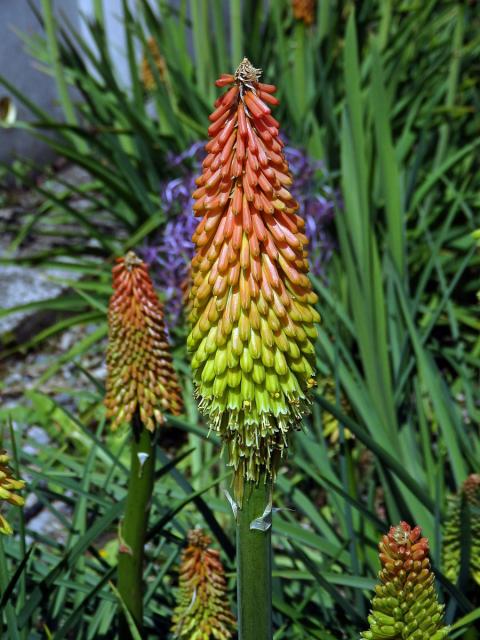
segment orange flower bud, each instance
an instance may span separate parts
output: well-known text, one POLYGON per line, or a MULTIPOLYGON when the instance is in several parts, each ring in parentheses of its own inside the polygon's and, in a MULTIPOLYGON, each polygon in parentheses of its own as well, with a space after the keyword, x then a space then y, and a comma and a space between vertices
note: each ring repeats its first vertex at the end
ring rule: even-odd
POLYGON ((113 294, 110 300, 108 313, 109 329, 109 341, 107 355, 107 378, 105 404, 107 408, 107 417, 112 419, 112 430, 116 430, 121 423, 131 421, 134 413, 138 410, 141 421, 149 431, 154 431, 156 425, 163 422, 163 410, 178 416, 182 409, 181 392, 173 366, 165 331, 162 307, 155 293, 146 265, 131 250, 125 257, 117 259, 113 271, 113 294))

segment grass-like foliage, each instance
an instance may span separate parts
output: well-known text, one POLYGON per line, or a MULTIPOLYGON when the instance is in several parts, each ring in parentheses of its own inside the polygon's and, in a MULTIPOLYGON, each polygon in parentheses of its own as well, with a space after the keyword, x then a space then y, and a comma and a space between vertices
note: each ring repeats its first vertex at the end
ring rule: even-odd
MULTIPOLYGON (((471 536, 473 517, 458 516, 454 527, 461 539, 460 567, 444 576, 441 569, 451 565, 442 555, 448 500, 480 466, 480 389, 479 252, 472 234, 479 226, 480 173, 478 169, 480 14, 475 3, 465 1, 415 0, 317 1, 313 21, 296 18, 291 1, 213 0, 120 2, 127 77, 120 76, 105 28, 107 3, 97 0, 83 31, 52 13, 52 0, 31 5, 45 32, 41 39, 22 35, 37 65, 54 78, 65 117, 59 122, 0 75, 1 90, 28 110, 28 118, 8 123, 46 142, 55 153, 86 172, 81 184, 45 169, 41 181, 16 163, 6 169, 23 185, 37 192, 40 204, 9 224, 10 250, 0 263, 34 266, 38 271, 56 266, 75 272, 61 297, 0 311, 0 317, 20 309, 47 314, 51 322, 29 337, 5 342, 3 368, 72 327, 82 336, 58 357, 20 398, 0 408, 0 419, 14 477, 26 481, 26 509, 2 502, 1 509, 15 534, 0 538, 1 633, 9 639, 116 638, 118 527, 125 505, 129 461, 126 428, 111 434, 104 415, 104 378, 88 368, 88 359, 105 351, 112 260, 159 237, 176 212, 162 204, 161 185, 180 176, 173 158, 207 136, 211 106, 220 94, 213 83, 225 70, 235 70, 244 56, 263 71, 262 81, 276 85, 280 105, 271 110, 292 146, 305 149, 311 158, 322 161, 333 187, 335 250, 322 278, 311 276, 321 320, 314 347, 318 386, 313 395, 312 414, 292 437, 287 464, 280 464, 273 499, 273 623, 275 640, 356 639, 365 628, 378 571, 377 541, 393 522, 416 522, 429 542, 431 567, 450 638, 479 638, 480 598, 467 561, 479 544, 471 536), (67 366, 79 382, 56 387, 55 376, 67 366), (48 445, 40 447, 29 435, 35 425, 48 434, 48 445), (38 530, 31 511, 42 508, 50 528, 38 530)), ((170 638, 180 558, 189 530, 199 526, 209 534, 225 568, 226 592, 234 604, 234 521, 223 490, 231 490, 231 472, 225 474, 217 434, 210 434, 194 402, 192 375, 185 345, 188 330, 185 315, 169 330, 174 367, 179 374, 185 410, 181 416, 166 415, 156 452, 155 481, 148 529, 144 575, 144 637, 170 638)))

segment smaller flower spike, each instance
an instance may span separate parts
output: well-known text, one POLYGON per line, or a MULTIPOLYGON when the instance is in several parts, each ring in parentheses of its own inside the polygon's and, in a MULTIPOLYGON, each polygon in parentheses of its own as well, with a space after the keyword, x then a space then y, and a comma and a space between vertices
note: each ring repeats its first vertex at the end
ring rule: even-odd
MULTIPOLYGON (((12 505, 20 507, 24 505, 24 499, 15 493, 17 491, 23 489, 25 485, 24 481, 14 479, 12 475, 12 471, 9 465, 9 457, 6 451, 0 448, 0 501, 5 501, 12 505)), ((0 513, 0 533, 7 535, 12 535, 12 528, 5 518, 0 513)))
POLYGON ((480 586, 480 474, 471 474, 465 481, 457 495, 451 498, 448 510, 444 533, 442 553, 442 560, 443 570, 447 578, 455 584, 459 575, 461 563, 461 545, 462 537, 461 530, 462 518, 469 518, 470 538, 470 573, 475 582, 480 586))
POLYGON ((199 529, 191 530, 188 536, 188 545, 183 553, 179 571, 180 575, 177 606, 174 612, 172 630, 177 638, 188 640, 225 640, 232 637, 236 625, 235 619, 229 607, 226 591, 226 584, 223 567, 219 557, 219 552, 209 547, 212 540, 199 529))
POLYGON ((292 6, 294 17, 298 20, 303 21, 307 26, 312 25, 315 21, 316 0, 292 0, 292 6))
POLYGON ((110 300, 108 313, 109 329, 109 342, 107 354, 107 378, 105 404, 107 408, 107 417, 112 419, 112 430, 116 430, 121 423, 131 421, 135 411, 139 411, 141 421, 149 431, 154 431, 155 427, 163 422, 163 410, 178 416, 182 409, 181 392, 173 366, 165 331, 162 307, 155 293, 146 264, 130 251, 124 258, 119 258, 113 269, 113 294, 110 300))
MULTIPOLYGON (((166 74, 166 62, 160 51, 159 47, 155 38, 151 37, 147 40, 146 46, 152 59, 153 63, 157 70, 160 80, 164 81, 166 74)), ((140 74, 143 86, 147 92, 153 91, 156 87, 156 79, 149 56, 145 49, 141 64, 140 74)))
POLYGON ((376 593, 372 601, 372 609, 368 618, 370 629, 360 634, 368 640, 440 640, 447 637, 449 629, 443 622, 443 606, 438 603, 434 582, 434 575, 430 568, 428 539, 421 536, 421 531, 418 526, 412 529, 405 521, 391 527, 389 533, 383 537, 379 545, 379 555, 382 566, 379 576, 380 582, 375 589, 376 593))

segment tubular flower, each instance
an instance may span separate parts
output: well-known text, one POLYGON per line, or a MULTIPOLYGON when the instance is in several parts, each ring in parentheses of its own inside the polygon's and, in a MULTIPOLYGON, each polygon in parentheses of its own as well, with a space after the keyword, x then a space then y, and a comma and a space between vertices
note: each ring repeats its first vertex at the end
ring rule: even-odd
MULTIPOLYGON (((14 479, 9 463, 9 457, 6 451, 0 448, 0 501, 5 501, 12 505, 20 507, 24 505, 24 499, 15 493, 17 491, 23 489, 25 485, 24 481, 14 479)), ((0 513, 0 533, 7 535, 12 535, 12 528, 5 518, 0 513)))
POLYGON ((128 252, 125 258, 119 258, 112 271, 114 292, 110 300, 108 313, 109 337, 107 356, 107 377, 105 402, 108 418, 112 418, 112 429, 116 430, 121 423, 130 421, 137 409, 142 422, 148 430, 153 432, 156 426, 163 422, 163 410, 178 416, 182 409, 181 392, 173 366, 164 326, 162 307, 156 295, 145 264, 132 252, 128 252))
POLYGON ((315 16, 316 0, 292 0, 292 7, 295 18, 304 22, 308 26, 313 24, 315 20, 315 16))
POLYGON ((448 510, 443 540, 442 557, 443 570, 447 578, 455 583, 458 578, 461 564, 462 520, 469 518, 470 532, 470 573, 475 582, 480 585, 480 474, 471 474, 466 480, 457 495, 451 498, 448 510))
POLYGON ((187 343, 192 356, 192 367, 200 409, 209 417, 211 428, 219 432, 228 448, 230 465, 235 468, 235 493, 238 500, 242 499, 243 479, 257 481, 263 472, 273 478, 287 443, 287 435, 310 406, 306 391, 315 385, 313 374, 315 325, 320 316, 312 306, 317 300, 309 282, 304 220, 295 213, 299 206, 288 190, 292 182, 279 134, 279 124, 272 116, 267 104, 276 105, 275 86, 259 83, 260 72, 245 58, 234 75, 223 75, 215 84, 229 89, 215 102, 216 109, 210 117, 208 152, 194 195, 196 216, 203 216, 193 236, 197 251, 192 261, 192 277, 190 322, 192 327, 187 343))
POLYGON ((379 553, 382 569, 379 574, 380 584, 375 587, 376 594, 372 601, 372 609, 368 618, 370 629, 361 633, 362 637, 371 640, 440 640, 448 636, 448 628, 443 623, 443 606, 438 603, 434 582, 434 575, 430 568, 428 539, 421 536, 421 531, 418 526, 412 529, 405 521, 390 529, 389 533, 383 537, 379 545, 379 553))
POLYGON ((146 91, 153 91, 156 86, 156 80, 152 65, 155 67, 161 80, 165 80, 166 70, 166 65, 164 57, 161 54, 156 40, 151 36, 147 41, 147 47, 152 60, 153 60, 153 65, 147 53, 145 52, 142 59, 140 71, 140 75, 143 86, 146 91))
POLYGON ((192 640, 225 640, 232 637, 232 633, 236 625, 235 619, 230 610, 226 593, 226 583, 223 566, 220 560, 218 551, 210 548, 211 539, 200 530, 191 530, 188 536, 188 545, 183 553, 179 571, 180 575, 177 602, 172 621, 173 625, 172 630, 177 638, 192 640))

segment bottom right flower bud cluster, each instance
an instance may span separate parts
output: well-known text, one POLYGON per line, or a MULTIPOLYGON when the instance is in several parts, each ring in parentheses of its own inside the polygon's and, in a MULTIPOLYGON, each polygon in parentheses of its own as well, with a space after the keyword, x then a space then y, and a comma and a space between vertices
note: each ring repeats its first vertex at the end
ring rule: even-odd
POLYGON ((444 606, 438 600, 434 582, 435 578, 430 565, 428 539, 422 536, 419 526, 413 528, 404 521, 398 525, 391 527, 389 533, 383 537, 379 545, 379 555, 382 566, 372 602, 372 607, 368 620, 371 627, 360 635, 368 640, 441 640, 448 636, 449 629, 444 623, 444 606))

